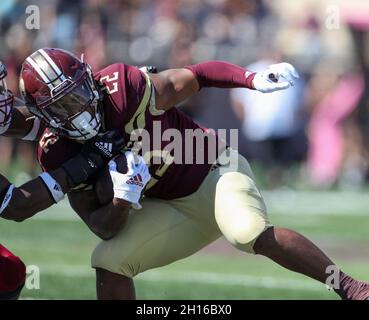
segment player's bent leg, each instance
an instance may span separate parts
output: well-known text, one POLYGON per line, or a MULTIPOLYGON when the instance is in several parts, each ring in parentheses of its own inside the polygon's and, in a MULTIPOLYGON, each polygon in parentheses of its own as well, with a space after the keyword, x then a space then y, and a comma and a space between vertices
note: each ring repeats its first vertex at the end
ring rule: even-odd
POLYGON ((131 278, 147 270, 163 266, 192 255, 219 237, 220 233, 212 235, 203 232, 203 226, 182 213, 167 202, 155 199, 145 199, 142 203, 143 209, 132 212, 125 227, 111 240, 100 242, 94 251, 92 257, 92 265, 98 272, 97 294, 99 298, 110 299, 134 299, 134 289, 131 278))
POLYGON ((326 284, 326 281, 328 276, 327 271, 328 267, 334 266, 339 273, 338 287, 333 289, 342 299, 359 300, 369 299, 369 284, 361 281, 356 280, 343 272, 315 245, 309 240, 304 237, 300 234, 292 230, 281 228, 270 228, 260 235, 256 241, 254 247, 255 253, 263 255, 269 258, 280 265, 290 270, 300 273, 326 284))
MULTIPOLYGON (((336 265, 320 249, 309 240, 298 233, 289 229, 272 227, 268 220, 265 205, 261 195, 254 183, 252 173, 245 159, 240 156, 239 171, 226 173, 219 178, 216 188, 215 207, 215 218, 220 229, 226 238, 236 247, 242 251, 264 255, 285 268, 300 273, 324 283, 329 275, 327 272, 328 268, 336 265)), ((369 284, 358 281, 345 274, 336 267, 339 272, 339 288, 334 290, 344 299, 365 299, 369 297, 369 284)))
POLYGON ((311 242, 297 233, 287 229, 279 228, 273 228, 268 219, 265 205, 262 197, 254 182, 252 175, 248 166, 241 159, 241 163, 239 172, 233 172, 224 174, 218 181, 216 189, 215 214, 216 220, 222 232, 229 241, 240 250, 247 252, 260 254, 268 257, 279 264, 289 269, 309 276, 324 283, 327 277, 326 271, 328 267, 335 264, 330 259, 311 242))
POLYGON ((246 175, 248 169, 246 165, 244 172, 232 172, 226 173, 219 178, 216 188, 215 207, 215 219, 221 231, 227 240, 240 250, 250 253, 254 253, 253 246, 257 238, 267 229, 272 226, 268 220, 266 209, 263 199, 253 180, 251 173, 246 175))
POLYGON ((99 268, 96 268, 96 284, 97 300, 133 300, 136 298, 134 284, 132 278, 124 276, 119 274, 113 273, 107 270, 99 268))
POLYGON ((256 241, 254 247, 255 253, 265 256, 282 266, 292 271, 304 274, 325 284, 328 275, 326 272, 330 266, 334 266, 334 263, 315 245, 312 242, 295 231, 283 228, 270 228, 261 234, 256 241))

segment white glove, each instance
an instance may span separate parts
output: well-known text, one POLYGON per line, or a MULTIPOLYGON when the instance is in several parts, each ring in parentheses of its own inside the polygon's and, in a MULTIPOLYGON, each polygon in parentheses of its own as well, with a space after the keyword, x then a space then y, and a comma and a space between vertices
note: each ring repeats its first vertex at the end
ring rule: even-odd
POLYGON ((139 202, 142 192, 151 178, 148 168, 142 156, 135 155, 131 150, 124 153, 126 158, 128 171, 125 173, 122 172, 120 167, 124 166, 124 159, 122 156, 118 156, 109 162, 109 170, 113 183, 114 197, 131 202, 134 209, 141 209, 139 202))
POLYGON ((255 89, 261 92, 266 93, 282 90, 286 89, 294 85, 294 80, 299 78, 298 72, 296 70, 291 64, 287 63, 280 63, 271 65, 265 70, 261 72, 257 72, 253 80, 253 85, 255 89))

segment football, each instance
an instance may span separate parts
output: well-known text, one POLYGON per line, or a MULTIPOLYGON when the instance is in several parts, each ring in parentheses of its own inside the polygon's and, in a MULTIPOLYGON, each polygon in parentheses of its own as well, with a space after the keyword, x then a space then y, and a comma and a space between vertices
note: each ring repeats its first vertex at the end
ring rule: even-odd
POLYGON ((106 168, 98 174, 94 185, 94 189, 97 197, 99 201, 102 205, 108 204, 113 198, 113 186, 112 182, 108 168, 106 168))
MULTIPOLYGON (((111 178, 108 168, 108 166, 98 174, 94 185, 94 189, 98 198, 100 203, 104 205, 109 203, 113 198, 113 186, 111 178)), ((114 161, 115 161, 117 165, 117 169, 119 172, 126 173, 128 169, 127 166, 127 162, 126 158, 124 154, 120 154, 119 156, 115 157, 114 161)))

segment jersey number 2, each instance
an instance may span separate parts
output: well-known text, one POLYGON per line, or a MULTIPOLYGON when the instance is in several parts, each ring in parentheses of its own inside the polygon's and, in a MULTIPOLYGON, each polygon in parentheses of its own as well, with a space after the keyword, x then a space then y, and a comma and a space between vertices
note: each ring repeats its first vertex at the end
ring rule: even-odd
POLYGON ((109 94, 114 94, 112 93, 118 92, 118 80, 119 72, 114 72, 112 76, 108 75, 100 78, 100 81, 106 85, 107 90, 109 94))

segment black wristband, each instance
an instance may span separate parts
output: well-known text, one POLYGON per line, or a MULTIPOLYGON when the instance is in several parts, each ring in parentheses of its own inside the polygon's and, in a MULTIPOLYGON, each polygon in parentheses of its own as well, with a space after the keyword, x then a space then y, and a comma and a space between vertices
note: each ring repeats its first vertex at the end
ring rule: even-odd
POLYGON ((68 176, 68 182, 70 189, 78 186, 85 181, 98 170, 98 166, 96 164, 92 159, 88 159, 79 154, 62 165, 62 167, 66 172, 68 176))

